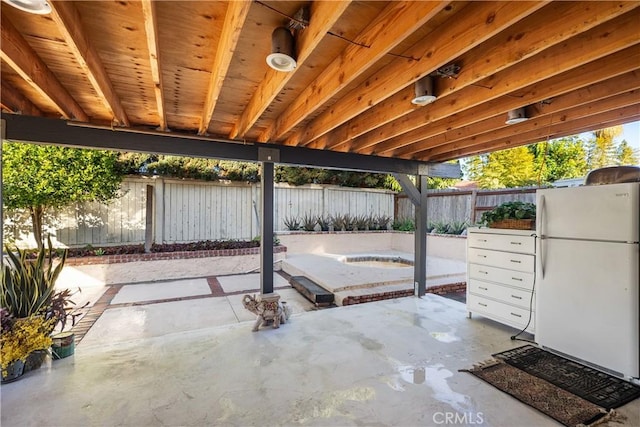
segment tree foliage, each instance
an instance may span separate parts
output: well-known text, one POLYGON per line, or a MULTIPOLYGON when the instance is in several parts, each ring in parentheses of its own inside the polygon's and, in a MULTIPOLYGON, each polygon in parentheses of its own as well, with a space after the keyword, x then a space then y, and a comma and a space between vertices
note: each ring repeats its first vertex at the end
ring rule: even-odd
POLYGON ((523 146, 473 157, 466 163, 465 170, 470 179, 478 182, 480 187, 491 189, 509 187, 518 187, 532 185, 536 182, 536 172, 534 166, 534 155, 528 148, 523 146))
POLYGON ((122 178, 121 169, 118 164, 118 156, 115 152, 69 148, 47 145, 40 145, 11 142, 3 144, 3 203, 7 209, 27 209, 31 217, 34 235, 39 247, 42 247, 42 229, 43 217, 48 209, 64 207, 74 203, 93 201, 106 202, 116 197, 122 178))
POLYGON ((601 167, 617 165, 632 165, 638 163, 638 153, 624 140, 617 144, 615 138, 621 134, 621 126, 594 131, 591 138, 584 140, 577 136, 572 136, 492 153, 468 158, 464 163, 464 170, 469 179, 477 181, 481 188, 500 188, 533 185, 545 185, 561 179, 584 177, 589 170, 601 167))

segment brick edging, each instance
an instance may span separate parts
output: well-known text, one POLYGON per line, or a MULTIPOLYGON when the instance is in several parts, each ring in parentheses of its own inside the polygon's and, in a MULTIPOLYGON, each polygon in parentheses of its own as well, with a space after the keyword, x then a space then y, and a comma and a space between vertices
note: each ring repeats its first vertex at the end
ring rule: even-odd
MULTIPOLYGON (((110 264, 143 261, 166 260, 188 259, 199 258, 250 255, 256 255, 260 254, 260 247, 254 247, 252 248, 211 250, 166 252, 133 254, 108 255, 83 257, 67 258, 65 265, 70 266, 101 264, 110 264)), ((274 246, 274 253, 282 253, 287 251, 286 246, 274 246)))

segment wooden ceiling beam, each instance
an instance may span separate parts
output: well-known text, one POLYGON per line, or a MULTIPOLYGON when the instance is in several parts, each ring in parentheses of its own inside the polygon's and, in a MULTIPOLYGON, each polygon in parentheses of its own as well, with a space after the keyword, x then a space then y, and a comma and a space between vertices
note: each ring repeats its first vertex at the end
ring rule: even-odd
MULTIPOLYGON (((425 135, 428 129, 423 127, 388 141, 392 144, 398 144, 403 147, 399 149, 380 150, 376 149, 378 155, 389 153, 393 156, 405 157, 426 150, 431 149, 498 128, 504 127, 506 114, 504 107, 490 108, 479 106, 472 109, 461 115, 458 125, 451 126, 450 129, 436 135, 425 135), (479 117, 480 121, 471 123, 463 120, 470 117, 479 117), (492 113, 495 120, 487 120, 492 113)), ((537 103, 529 108, 529 113, 537 116, 544 111, 545 114, 556 113, 575 107, 640 87, 640 70, 636 69, 610 79, 595 83, 590 83, 583 87, 537 103)), ((501 101, 508 103, 509 99, 501 98, 501 101)))
MULTIPOLYGON (((456 79, 437 79, 437 94, 440 100, 452 93, 530 57, 553 45, 560 43, 577 34, 588 30, 600 23, 614 18, 636 7, 637 3, 627 2, 553 2, 539 11, 525 18, 456 60, 464 65, 456 79), (555 31, 549 32, 550 26, 555 31)), ((312 147, 319 148, 338 149, 352 139, 413 111, 417 108, 409 103, 407 98, 413 96, 413 87, 409 86, 402 91, 322 137, 312 147)))
POLYGON ((433 157, 433 161, 445 161, 493 151, 501 150, 543 141, 547 139, 554 139, 567 136, 633 121, 640 117, 640 104, 636 104, 605 112, 594 117, 579 117, 574 120, 557 123, 551 126, 542 126, 534 130, 480 144, 470 145, 466 147, 452 150, 433 157))
MULTIPOLYGON (((404 54, 420 60, 416 61, 394 61, 344 97, 329 109, 317 117, 302 130, 291 136, 289 144, 306 145, 349 120, 382 102, 422 77, 449 63, 465 52, 484 42, 505 29, 544 6, 545 2, 501 2, 472 2, 445 22, 404 54)), ((401 100, 394 112, 388 115, 387 122, 416 109, 409 101, 414 88, 402 92, 398 97, 393 97, 394 101, 401 100)), ((357 134, 364 133, 352 127, 348 130, 357 134)))
MULTIPOLYGON (((297 50, 297 70, 303 64, 351 3, 351 0, 327 2, 323 1, 311 3, 310 20, 308 27, 298 33, 296 46, 297 50)), ((230 140, 242 136, 250 129, 296 72, 279 72, 269 67, 264 77, 241 116, 235 124, 229 136, 230 140)))
POLYGON ((28 99, 24 95, 17 91, 14 87, 3 80, 0 87, 1 93, 1 102, 4 107, 10 111, 17 113, 34 116, 42 116, 42 112, 28 99))
POLYGON ((344 50, 295 100, 258 138, 258 142, 266 142, 270 140, 276 140, 289 131, 326 102, 407 37, 427 22, 448 5, 445 1, 433 2, 395 1, 390 3, 364 31, 357 36, 344 50))
POLYGON ((0 53, 2 59, 17 73, 37 91, 66 119, 71 119, 88 122, 89 118, 78 103, 73 98, 34 50, 15 28, 8 19, 4 18, 0 27, 1 33, 0 53))
POLYGON ((157 110, 159 118, 159 130, 167 131, 168 129, 164 104, 164 90, 159 49, 158 36, 158 26, 156 10, 156 2, 149 0, 142 0, 141 2, 144 17, 144 21, 152 78, 154 86, 154 90, 157 110))
MULTIPOLYGON (((637 14, 627 13, 615 19, 543 51, 539 54, 482 80, 478 84, 467 87, 441 100, 406 115, 399 119, 378 128, 353 140, 349 146, 350 151, 359 151, 420 127, 509 94, 517 96, 514 92, 534 83, 542 81, 587 63, 607 56, 638 43, 637 30, 637 14)), ((521 107, 528 103, 523 99, 521 107)))
POLYGON ((222 27, 222 31, 216 51, 209 84, 207 89, 204 108, 198 131, 198 135, 205 135, 209 126, 217 102, 234 53, 236 49, 240 34, 249 11, 251 5, 251 1, 247 0, 228 1, 227 10, 224 23, 222 27))
POLYGON ((119 125, 129 127, 130 123, 126 113, 97 52, 91 43, 86 33, 82 27, 82 19, 73 1, 50 1, 52 19, 56 24, 66 43, 103 104, 110 112, 113 118, 119 125))
POLYGON ((601 99, 582 105, 556 112, 550 111, 544 111, 544 105, 535 107, 537 115, 529 120, 515 125, 504 125, 505 115, 487 120, 494 125, 493 129, 471 137, 449 142, 445 145, 422 151, 414 154, 415 158, 433 158, 449 152, 483 144, 488 144, 494 141, 517 136, 529 132, 547 128, 560 124, 574 121, 578 119, 590 117, 592 122, 597 120, 597 116, 640 103, 640 90, 634 89, 620 94, 601 99), (501 121, 496 125, 495 120, 501 121))

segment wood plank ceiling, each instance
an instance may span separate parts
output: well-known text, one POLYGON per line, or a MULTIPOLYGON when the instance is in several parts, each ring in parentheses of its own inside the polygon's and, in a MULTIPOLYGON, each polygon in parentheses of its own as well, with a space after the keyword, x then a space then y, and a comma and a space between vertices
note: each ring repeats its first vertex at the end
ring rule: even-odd
POLYGON ((72 1, 52 0, 50 15, 28 14, 3 2, 1 12, 1 109, 25 115, 51 117, 143 131, 155 130, 252 142, 263 142, 427 161, 444 161, 633 121, 640 119, 640 1, 503 2, 342 1, 72 1), (264 59, 271 51, 271 33, 276 26, 287 26, 303 6, 308 12, 308 26, 295 30, 297 69, 288 73, 270 69, 264 59), (412 104, 415 82, 428 74, 433 78, 436 101, 423 107, 412 104), (513 125, 504 124, 509 110, 524 107, 529 120, 513 125))

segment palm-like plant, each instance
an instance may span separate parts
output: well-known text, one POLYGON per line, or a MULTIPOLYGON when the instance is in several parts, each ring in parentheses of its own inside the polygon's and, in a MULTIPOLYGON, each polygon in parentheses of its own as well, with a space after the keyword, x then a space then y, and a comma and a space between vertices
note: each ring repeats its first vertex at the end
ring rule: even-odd
POLYGON ((44 314, 50 305, 55 291, 54 289, 55 283, 64 265, 67 255, 67 250, 62 251, 59 263, 54 266, 53 257, 55 253, 50 239, 47 239, 48 247, 39 249, 36 259, 29 259, 27 251, 15 247, 15 253, 7 246, 6 248, 8 259, 4 262, 0 271, 1 280, 0 299, 0 306, 7 309, 15 318, 21 318, 36 314, 44 314))

